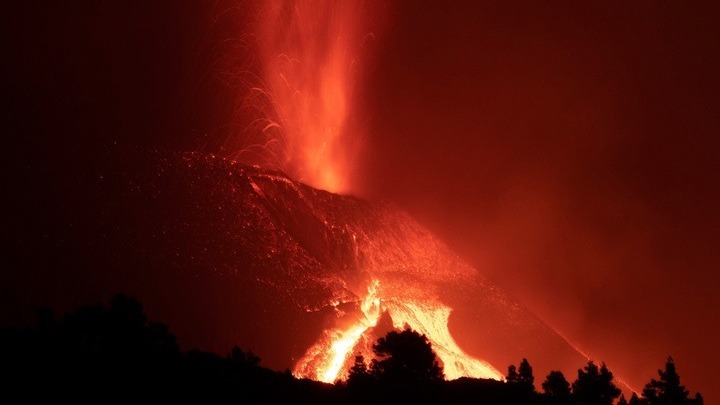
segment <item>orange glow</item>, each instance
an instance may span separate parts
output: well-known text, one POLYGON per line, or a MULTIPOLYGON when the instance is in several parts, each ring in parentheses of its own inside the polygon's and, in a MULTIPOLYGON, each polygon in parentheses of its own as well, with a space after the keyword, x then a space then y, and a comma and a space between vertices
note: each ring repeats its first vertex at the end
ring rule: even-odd
POLYGON ((464 376, 480 378, 491 378, 500 380, 503 376, 497 370, 488 363, 470 356, 460 348, 450 334, 448 327, 448 322, 451 309, 439 302, 395 302, 391 301, 386 305, 393 320, 393 327, 402 328, 406 325, 418 332, 427 336, 431 343, 433 349, 444 365, 444 372, 447 379, 456 379, 464 376))
POLYGON ((295 368, 295 374, 300 377, 310 378, 330 383, 336 380, 341 370, 346 363, 350 354, 350 350, 354 348, 364 332, 369 328, 376 325, 380 315, 380 300, 377 296, 378 286, 378 280, 373 280, 368 287, 367 294, 360 306, 362 314, 360 318, 349 327, 345 329, 337 329, 326 331, 321 339, 312 347, 308 351, 295 368))
POLYGON ((334 192, 348 192, 350 185, 350 177, 355 166, 362 136, 353 107, 354 93, 359 78, 360 56, 364 42, 373 35, 361 29, 365 11, 359 2, 343 1, 265 1, 258 15, 256 36, 261 66, 260 85, 251 89, 244 102, 247 107, 258 109, 264 117, 254 122, 248 132, 255 134, 245 144, 245 152, 263 155, 268 164, 279 167, 294 178, 318 188, 334 192))
POLYGON ((389 296, 381 300, 380 295, 394 289, 380 289, 380 282, 375 278, 368 288, 368 293, 361 303, 360 308, 363 315, 348 328, 338 328, 325 331, 320 339, 307 352, 295 367, 294 374, 300 378, 309 378, 331 383, 340 378, 346 378, 353 354, 359 352, 367 358, 372 356, 370 350, 372 342, 365 338, 365 346, 359 343, 364 334, 377 324, 381 311, 387 311, 391 318, 394 327, 400 329, 408 327, 426 336, 443 365, 446 378, 455 379, 465 376, 471 377, 501 379, 503 375, 488 363, 470 356, 459 347, 450 334, 448 327, 448 321, 451 309, 434 299, 416 301, 399 299, 389 296))
MULTIPOLYGON (((244 103, 262 112, 263 117, 252 123, 250 132, 259 133, 260 139, 247 144, 258 145, 256 153, 266 156, 269 164, 277 166, 295 179, 319 188, 334 192, 351 192, 352 178, 363 136, 358 117, 356 91, 359 80, 360 56, 365 39, 374 37, 366 29, 368 14, 359 1, 301 1, 294 2, 274 1, 264 3, 258 15, 257 38, 259 60, 261 67, 261 85, 251 89, 244 103)), ((369 257, 367 274, 370 281, 366 292, 358 294, 359 309, 346 316, 335 307, 338 314, 342 314, 334 326, 327 329, 295 366, 295 376, 330 382, 346 377, 352 355, 358 352, 368 358, 372 357, 372 328, 376 326, 382 312, 387 312, 396 328, 409 327, 426 335, 444 366, 447 378, 466 376, 501 379, 501 374, 490 365, 467 354, 458 346, 448 330, 448 320, 452 309, 438 298, 436 289, 443 279, 454 279, 462 270, 441 267, 434 255, 435 241, 429 236, 418 238, 416 246, 412 241, 404 241, 399 246, 370 246, 369 251, 378 252, 378 258, 369 257), (423 269, 410 270, 393 268, 391 263, 423 263, 423 269)), ((461 277, 475 278, 474 270, 468 269, 461 277)))

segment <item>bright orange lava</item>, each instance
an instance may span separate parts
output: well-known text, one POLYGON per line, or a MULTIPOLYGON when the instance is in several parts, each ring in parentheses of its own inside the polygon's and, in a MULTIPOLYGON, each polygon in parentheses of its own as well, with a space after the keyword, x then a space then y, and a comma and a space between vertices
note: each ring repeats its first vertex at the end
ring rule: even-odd
POLYGON ((367 329, 376 325, 380 316, 380 300, 377 296, 378 282, 374 279, 368 288, 367 294, 360 306, 362 313, 359 319, 346 328, 341 328, 325 331, 323 337, 311 347, 295 367, 295 375, 310 378, 326 382, 334 382, 347 362, 352 350, 356 345, 363 334, 367 329))
POLYGON ((260 85, 252 89, 245 102, 255 105, 266 116, 253 124, 255 130, 261 132, 263 141, 257 142, 262 150, 257 153, 269 156, 269 160, 294 178, 315 187, 333 192, 349 192, 351 171, 355 168, 361 135, 353 107, 355 86, 359 80, 360 57, 364 42, 373 35, 361 29, 365 11, 361 2, 350 1, 270 1, 263 3, 259 14, 256 35, 262 68, 260 85))
MULTIPOLYGON (((360 79, 360 62, 358 58, 367 39, 374 36, 366 30, 369 15, 362 2, 300 0, 296 1, 267 1, 261 6, 256 33, 261 67, 261 84, 251 90, 245 102, 256 107, 265 115, 253 123, 254 129, 262 135, 256 154, 268 156, 268 160, 294 178, 318 188, 340 193, 349 191, 362 137, 357 115, 355 90, 360 79)), ((440 278, 454 277, 457 269, 436 269, 437 275, 429 274, 429 269, 437 264, 431 247, 405 241, 401 245, 377 247, 370 249, 380 253, 369 270, 370 282, 365 293, 358 294, 360 305, 356 313, 326 331, 297 364, 294 371, 296 376, 331 382, 346 375, 350 357, 359 350, 369 357, 372 340, 367 334, 378 322, 382 313, 386 311, 396 328, 409 327, 426 335, 443 364, 446 377, 451 379, 463 376, 501 378, 500 373, 487 363, 469 356, 456 343, 448 331, 448 320, 452 309, 438 300, 434 290, 440 278), (417 274, 404 270, 401 278, 390 263, 407 263, 418 258, 426 259, 426 270, 416 269, 417 274)))
POLYGON ((348 327, 326 330, 320 339, 307 352, 295 367, 294 374, 300 378, 309 378, 326 382, 332 382, 346 377, 354 354, 360 352, 367 358, 372 355, 368 350, 368 345, 362 346, 359 342, 364 333, 377 324, 381 311, 387 311, 391 318, 394 327, 399 329, 408 327, 426 336, 443 365, 446 378, 454 379, 466 376, 471 377, 501 379, 502 375, 488 363, 468 355, 457 345, 448 330, 448 321, 451 309, 436 300, 426 299, 415 301, 408 301, 391 297, 381 299, 382 290, 378 280, 374 279, 368 288, 368 291, 360 306, 363 315, 348 327))

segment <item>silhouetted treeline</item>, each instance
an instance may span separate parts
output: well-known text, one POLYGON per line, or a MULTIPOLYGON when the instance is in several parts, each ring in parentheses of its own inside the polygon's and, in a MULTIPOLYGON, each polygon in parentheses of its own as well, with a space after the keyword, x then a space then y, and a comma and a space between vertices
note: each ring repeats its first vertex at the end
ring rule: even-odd
POLYGON ((109 306, 96 305, 84 307, 57 320, 49 310, 42 310, 34 327, 0 329, 0 375, 4 376, 0 384, 0 402, 9 403, 1 398, 18 398, 23 402, 32 402, 43 399, 56 398, 103 403, 116 399, 144 400, 148 397, 167 400, 200 399, 216 398, 235 402, 243 400, 284 401, 291 400, 312 401, 334 401, 336 390, 332 385, 306 380, 297 380, 288 372, 276 372, 259 366, 259 358, 236 347, 231 349, 227 356, 195 350, 185 353, 181 352, 174 336, 165 325, 148 321, 137 299, 119 295, 112 300, 109 306))
POLYGON ((361 356, 357 356, 346 381, 329 384, 294 378, 289 371, 277 372, 262 367, 258 357, 235 346, 226 356, 195 350, 185 353, 181 352, 174 336, 165 325, 148 321, 139 301, 119 294, 107 305, 86 306, 57 320, 49 309, 41 311, 34 327, 0 329, 0 400, 12 399, 30 402, 44 399, 105 402, 121 399, 144 401, 149 399, 247 402, 384 403, 393 402, 446 403, 600 405, 616 403, 642 405, 703 404, 700 393, 693 398, 680 382, 673 360, 669 358, 664 370, 658 370, 659 378, 651 380, 640 395, 625 399, 613 382, 613 375, 604 364, 598 365, 591 361, 579 371, 577 377, 571 384, 560 371, 552 371, 541 384, 542 392, 536 391, 533 370, 527 359, 522 359, 518 367, 510 364, 505 381, 466 378, 445 382, 442 368, 427 338, 411 330, 390 332, 373 345, 374 357, 368 362, 361 356))

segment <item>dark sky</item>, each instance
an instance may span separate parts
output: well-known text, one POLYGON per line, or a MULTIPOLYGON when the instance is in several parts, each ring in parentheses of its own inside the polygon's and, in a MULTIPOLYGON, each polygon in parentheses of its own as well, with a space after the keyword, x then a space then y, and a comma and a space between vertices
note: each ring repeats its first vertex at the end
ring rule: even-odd
MULTIPOLYGON (((720 397, 711 365, 720 363, 717 288, 720 284, 719 148, 720 30, 712 3, 659 2, 477 2, 406 2, 387 4, 385 28, 377 33, 377 52, 365 78, 363 103, 370 125, 358 194, 391 202, 408 211, 467 260, 593 357, 604 361, 636 387, 648 381, 671 354, 687 386, 712 401, 720 397)), ((111 173, 132 171, 138 164, 134 151, 218 151, 234 124, 228 121, 239 91, 221 72, 239 62, 252 67, 252 58, 227 55, 245 49, 237 38, 252 7, 222 2, 215 6, 139 1, 53 4, 13 1, 3 3, 0 19, 3 166, 1 175, 8 213, 3 220, 3 271, 0 275, 4 323, 27 309, 68 295, 73 305, 107 298, 113 282, 100 275, 87 276, 93 264, 104 263, 69 235, 91 231, 95 210, 113 196, 93 194, 92 187, 111 173), (53 280, 75 279, 74 289, 58 291, 53 280)))

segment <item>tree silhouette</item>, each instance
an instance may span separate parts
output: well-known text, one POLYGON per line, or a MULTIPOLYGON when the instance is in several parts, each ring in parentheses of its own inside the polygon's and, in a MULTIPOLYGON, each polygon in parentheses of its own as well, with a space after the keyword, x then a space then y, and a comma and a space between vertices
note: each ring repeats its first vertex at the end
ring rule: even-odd
POLYGON ((572 396, 578 405, 611 405, 614 399, 620 396, 621 392, 612 382, 613 378, 613 374, 609 371, 604 363, 599 368, 591 359, 584 369, 578 370, 578 378, 572 383, 572 396))
POLYGON ((227 358, 231 363, 245 368, 258 366, 260 362, 260 358, 251 351, 245 352, 237 346, 234 346, 231 350, 227 357, 227 358))
MULTIPOLYGON (((133 400, 142 397, 164 398, 168 402, 179 402, 188 398, 235 398, 241 402, 286 403, 375 403, 379 402, 528 404, 559 405, 610 405, 621 393, 612 382, 613 376, 603 363, 600 368, 591 361, 578 372, 578 378, 571 386, 560 371, 551 371, 542 385, 544 395, 538 395, 534 390, 533 370, 526 358, 518 366, 509 365, 506 382, 472 378, 443 381, 442 369, 427 338, 411 330, 390 332, 373 345, 375 359, 368 366, 364 358, 358 355, 349 371, 347 383, 331 385, 305 379, 297 379, 288 371, 278 372, 259 366, 260 358, 235 346, 224 356, 198 350, 182 353, 167 326, 149 321, 137 299, 121 295, 113 298, 110 306, 90 305, 56 319, 50 310, 40 311, 35 327, 9 328, 0 326, 0 368, 5 396, 17 395, 31 402, 68 399, 77 402, 108 402, 109 398, 133 400)), ((641 399, 634 393, 628 402, 623 396, 618 405, 703 405, 703 398, 698 392, 693 399, 681 384, 673 360, 669 358, 658 379, 647 384, 641 399)))
POLYGON ((349 371, 348 379, 365 376, 369 375, 368 369, 363 356, 361 355, 357 355, 352 366, 349 371))
POLYGON ((176 355, 180 353, 175 337, 164 324, 149 322, 143 311, 143 306, 137 299, 120 294, 111 299, 109 308, 98 304, 81 308, 73 314, 66 314, 61 323, 59 338, 79 361, 99 361, 107 365, 112 364, 117 367, 137 363, 137 359, 141 359, 146 363, 153 359, 161 361, 166 357, 176 355))
POLYGON ((668 405, 681 404, 702 403, 702 396, 698 394, 693 400, 689 399, 689 392, 684 386, 680 384, 680 378, 677 372, 673 359, 669 357, 665 366, 665 370, 658 370, 659 380, 652 379, 643 390, 643 395, 644 403, 651 405, 668 405))
POLYGON ((506 382, 509 383, 518 383, 520 380, 519 374, 515 365, 511 364, 508 368, 508 372, 506 378, 506 382))
POLYGON ((366 363, 362 355, 357 355, 352 366, 351 367, 348 374, 347 385, 350 390, 364 390, 372 383, 373 377, 369 371, 366 363))
POLYGON ((506 377, 507 383, 511 384, 517 389, 525 393, 530 393, 534 392, 534 380, 533 371, 527 359, 523 358, 518 369, 513 365, 508 366, 508 373, 506 377))
POLYGON ((530 391, 534 391, 534 380, 533 371, 527 359, 523 358, 520 364, 519 369, 519 374, 520 382, 526 389, 530 391))
POLYGON ((571 392, 570 389, 570 385, 561 371, 551 371, 548 375, 546 379, 542 384, 542 386, 545 396, 557 403, 569 402, 571 392))
POLYGON ((379 339, 373 346, 373 351, 378 358, 372 360, 370 370, 372 375, 382 381, 400 383, 427 381, 438 381, 444 378, 442 367, 438 363, 436 356, 432 349, 431 344, 425 336, 409 329, 400 332, 394 331, 389 332, 385 337, 379 339))
POLYGON ((637 394, 633 392, 628 405, 641 405, 641 401, 637 395, 637 394))

